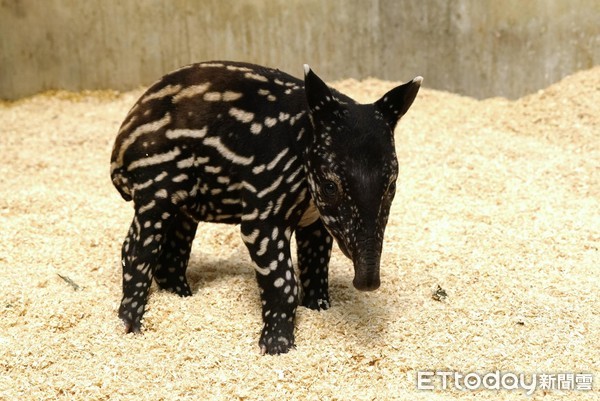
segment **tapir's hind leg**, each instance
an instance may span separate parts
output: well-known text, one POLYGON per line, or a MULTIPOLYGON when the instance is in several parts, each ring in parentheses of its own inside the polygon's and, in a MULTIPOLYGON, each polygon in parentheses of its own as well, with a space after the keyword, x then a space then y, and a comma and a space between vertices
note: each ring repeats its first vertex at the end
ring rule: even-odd
POLYGON ((123 286, 123 296, 119 310, 119 317, 124 321, 126 332, 139 332, 141 328, 141 320, 144 313, 150 286, 168 233, 167 229, 173 221, 172 211, 162 208, 154 200, 145 205, 136 205, 134 218, 122 248, 123 286))
MULTIPOLYGON (((182 212, 179 212, 167 230, 167 237, 164 244, 154 276, 155 280, 160 288, 177 294, 181 296, 191 296, 192 292, 186 278, 186 271, 188 264, 192 246, 198 223, 182 212)), ((155 224, 161 224, 160 221, 155 224)))

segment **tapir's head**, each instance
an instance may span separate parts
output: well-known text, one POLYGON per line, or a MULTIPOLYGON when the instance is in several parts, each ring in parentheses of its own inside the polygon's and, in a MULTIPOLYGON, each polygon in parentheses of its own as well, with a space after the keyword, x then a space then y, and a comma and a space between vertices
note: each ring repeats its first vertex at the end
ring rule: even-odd
POLYGON ((398 174, 398 165, 394 143, 394 130, 398 121, 406 112, 414 101, 422 81, 421 76, 393 89, 373 104, 359 104, 331 90, 309 67, 305 64, 305 88, 313 130, 309 145, 306 150, 307 176, 310 192, 325 226, 335 239, 343 253, 353 261, 355 273, 353 284, 357 289, 367 291, 378 289, 380 282, 379 272, 384 232, 395 191, 398 174))

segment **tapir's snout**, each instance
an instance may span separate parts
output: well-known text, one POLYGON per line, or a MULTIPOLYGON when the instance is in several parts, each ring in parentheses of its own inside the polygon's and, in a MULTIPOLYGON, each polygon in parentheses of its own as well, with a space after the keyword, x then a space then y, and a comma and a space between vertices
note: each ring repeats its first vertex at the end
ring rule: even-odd
POLYGON ((380 282, 379 271, 377 273, 367 277, 360 277, 356 274, 353 283, 353 284, 356 289, 360 291, 372 291, 377 290, 380 286, 380 282))
POLYGON ((357 255, 354 261, 355 276, 353 280, 353 284, 356 289, 362 291, 372 291, 377 290, 380 286, 380 268, 381 244, 376 241, 370 240, 369 241, 365 241, 360 244, 355 255, 357 255))

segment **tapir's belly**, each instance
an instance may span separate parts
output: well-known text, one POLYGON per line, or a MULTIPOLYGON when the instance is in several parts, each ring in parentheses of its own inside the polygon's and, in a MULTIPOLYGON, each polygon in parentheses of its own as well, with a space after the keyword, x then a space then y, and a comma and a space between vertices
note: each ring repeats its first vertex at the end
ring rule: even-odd
POLYGON ((185 212, 196 221, 214 222, 232 224, 237 224, 241 222, 243 214, 242 189, 245 183, 236 181, 232 183, 232 179, 228 175, 207 174, 205 169, 204 174, 199 175, 196 183, 190 192, 190 198, 183 207, 183 211, 185 212))

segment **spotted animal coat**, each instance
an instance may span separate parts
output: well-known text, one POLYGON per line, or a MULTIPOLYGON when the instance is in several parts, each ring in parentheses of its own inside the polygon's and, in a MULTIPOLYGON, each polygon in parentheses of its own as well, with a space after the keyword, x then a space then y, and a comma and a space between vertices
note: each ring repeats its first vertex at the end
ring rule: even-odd
POLYGON ((277 70, 250 64, 229 62, 207 62, 186 66, 165 76, 147 90, 129 112, 118 133, 111 158, 111 175, 113 183, 124 199, 133 202, 135 214, 122 248, 123 294, 119 314, 128 332, 140 331, 152 279, 161 288, 187 297, 192 293, 185 274, 198 222, 240 224, 241 236, 254 263, 261 296, 263 325, 259 343, 262 353, 284 353, 294 346, 294 318, 298 304, 316 310, 329 308, 328 267, 333 239, 353 262, 355 270, 354 286, 361 290, 373 290, 379 286, 379 265, 385 226, 394 192, 398 169, 395 152, 393 131, 397 121, 410 107, 420 86, 421 77, 393 89, 374 104, 361 105, 329 87, 306 65, 304 82, 277 70), (294 232, 297 243, 299 276, 294 272, 290 251, 290 241, 294 232))

